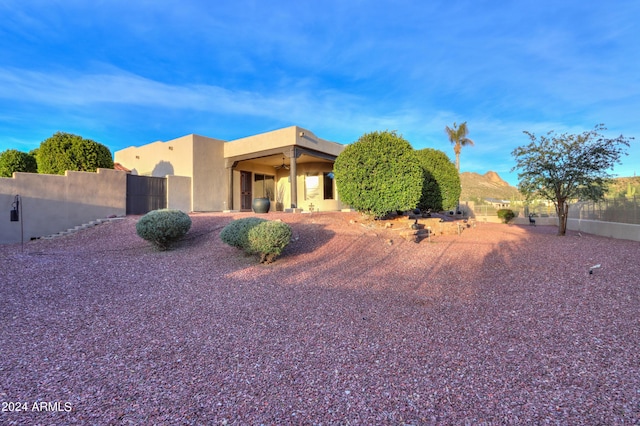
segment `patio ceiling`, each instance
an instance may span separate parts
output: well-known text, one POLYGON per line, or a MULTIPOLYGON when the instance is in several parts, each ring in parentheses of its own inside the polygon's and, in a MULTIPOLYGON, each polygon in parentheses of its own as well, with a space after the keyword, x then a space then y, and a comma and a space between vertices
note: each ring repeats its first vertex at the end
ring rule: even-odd
MULTIPOLYGON (((273 149, 254 153, 231 157, 225 159, 227 167, 236 167, 240 162, 272 166, 274 167, 282 165, 284 158, 284 164, 290 167, 292 153, 294 147, 282 147, 284 148, 273 149)), ((308 149, 299 147, 294 148, 297 154, 296 163, 298 164, 316 162, 333 163, 336 157, 334 155, 308 149)))

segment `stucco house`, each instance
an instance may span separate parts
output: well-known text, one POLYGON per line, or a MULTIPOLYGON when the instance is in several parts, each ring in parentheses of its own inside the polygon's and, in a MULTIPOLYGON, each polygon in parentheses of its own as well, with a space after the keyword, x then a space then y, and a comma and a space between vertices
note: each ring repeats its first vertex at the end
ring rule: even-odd
POLYGON ((297 126, 286 128, 230 141, 226 141, 192 134, 164 142, 160 141, 137 147, 131 147, 115 152, 114 161, 139 176, 169 177, 169 200, 178 200, 183 209, 193 211, 209 211, 250 210, 255 197, 268 197, 272 202, 272 210, 335 211, 347 207, 340 202, 332 172, 335 159, 344 150, 344 145, 319 138, 310 131, 297 126))

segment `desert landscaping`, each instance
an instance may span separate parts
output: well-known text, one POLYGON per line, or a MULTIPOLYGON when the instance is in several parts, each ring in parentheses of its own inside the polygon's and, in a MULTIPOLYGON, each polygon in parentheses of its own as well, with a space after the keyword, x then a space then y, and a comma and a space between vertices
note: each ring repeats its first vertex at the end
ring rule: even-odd
POLYGON ((395 229, 364 221, 357 212, 302 214, 270 213, 264 217, 285 221, 293 229, 293 240, 276 262, 266 265, 219 241, 220 230, 234 218, 247 217, 249 213, 192 214, 193 228, 171 251, 158 252, 135 234, 136 217, 128 217, 61 238, 19 244, 0 246, 2 264, 0 401, 30 404, 27 411, 2 409, 1 424, 496 424, 632 424, 640 422, 639 287, 638 243, 569 232, 566 237, 555 237, 556 228, 479 223, 456 235, 440 235, 415 243, 399 236, 395 229), (52 410, 33 411, 33 403, 47 402, 52 410))

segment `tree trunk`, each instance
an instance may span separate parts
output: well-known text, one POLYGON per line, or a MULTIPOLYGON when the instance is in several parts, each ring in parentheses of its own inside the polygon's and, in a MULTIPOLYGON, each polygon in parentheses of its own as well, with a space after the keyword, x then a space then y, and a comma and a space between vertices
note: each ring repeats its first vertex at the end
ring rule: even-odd
POLYGON ((556 206, 556 211, 558 215, 558 236, 565 236, 566 232, 567 219, 568 217, 569 204, 563 200, 559 200, 556 206))

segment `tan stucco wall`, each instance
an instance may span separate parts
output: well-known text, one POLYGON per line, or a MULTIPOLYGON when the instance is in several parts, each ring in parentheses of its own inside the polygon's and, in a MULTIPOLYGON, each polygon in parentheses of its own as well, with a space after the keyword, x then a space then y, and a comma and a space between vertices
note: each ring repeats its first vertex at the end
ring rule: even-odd
POLYGON ((165 142, 156 142, 139 147, 131 147, 115 152, 114 161, 131 170, 133 174, 161 177, 170 176, 182 176, 191 178, 190 191, 191 206, 187 211, 220 211, 224 209, 227 200, 226 173, 224 161, 224 141, 192 134, 165 142))
MULTIPOLYGON (((288 208, 291 203, 288 181, 288 171, 277 171, 271 166, 261 164, 259 159, 238 162, 233 174, 233 206, 228 206, 228 186, 229 172, 225 161, 231 157, 249 155, 259 152, 282 148, 283 152, 294 145, 300 146, 336 156, 344 149, 343 145, 318 138, 311 131, 294 126, 240 139, 229 142, 196 135, 189 135, 166 142, 156 142, 140 147, 131 147, 116 152, 114 160, 130 170, 135 174, 163 177, 169 175, 191 177, 191 211, 219 211, 231 209, 236 210, 240 209, 240 170, 277 176, 278 183, 287 180, 284 208, 288 208)), ((298 205, 304 198, 304 178, 302 174, 310 167, 302 163, 298 165, 298 205)), ((322 200, 321 205, 313 204, 322 210, 338 210, 343 207, 338 201, 322 200)), ((320 163, 323 171, 330 171, 332 166, 330 163, 320 163)))
POLYGON ((176 209, 188 213, 192 211, 191 194, 191 178, 182 176, 167 176, 167 209, 176 209))
POLYGON ((344 145, 322 139, 316 136, 310 131, 297 126, 292 126, 286 128, 264 133, 235 140, 226 143, 224 147, 224 155, 226 158, 254 153, 287 146, 296 145, 337 156, 344 149, 344 145))
POLYGON ((0 216, 4 210, 6 220, 0 220, 0 243, 12 243, 20 241, 20 222, 9 222, 9 213, 16 194, 21 195, 22 205, 22 217, 25 240, 52 234, 101 218, 112 216, 124 216, 126 212, 126 173, 109 169, 98 169, 97 173, 67 171, 65 176, 25 173, 14 173, 13 178, 0 178, 0 216))
POLYGON ((192 211, 220 211, 225 210, 228 197, 227 184, 227 172, 225 167, 224 154, 224 148, 225 142, 220 140, 194 135, 192 140, 194 153, 193 162, 192 197, 192 211))
POLYGON ((625 239, 635 241, 640 241, 640 225, 632 224, 599 221, 582 219, 567 219, 567 229, 592 234, 619 239, 625 239))
MULTIPOLYGON (((283 172, 279 172, 272 167, 260 164, 250 161, 240 162, 234 170, 233 175, 233 210, 240 210, 241 206, 240 191, 241 190, 240 183, 240 178, 241 172, 252 172, 252 199, 258 196, 262 196, 262 194, 256 194, 254 175, 256 173, 267 175, 276 177, 276 183, 280 177, 277 176, 284 176, 285 182, 288 175, 288 171, 283 172)), ((271 207, 275 209, 275 205, 271 207)))
MULTIPOLYGON (((533 218, 535 219, 536 225, 547 226, 558 226, 558 221, 557 217, 541 217, 537 216, 533 218)), ((518 225, 531 225, 528 217, 518 217, 513 219, 512 223, 518 225)), ((477 217, 482 217, 481 215, 477 217)), ((493 216, 496 217, 498 216, 493 216)))
MULTIPOLYGON (((305 194, 305 176, 308 174, 317 174, 320 179, 322 178, 322 173, 332 171, 332 163, 320 162, 316 163, 307 163, 299 164, 297 168, 297 182, 298 208, 308 211, 312 203, 315 211, 337 211, 348 207, 339 201, 337 189, 334 181, 334 200, 324 200, 322 194, 322 187, 320 187, 320 196, 314 199, 306 199, 305 194)), ((252 161, 240 162, 234 172, 234 192, 233 196, 234 202, 233 210, 240 210, 240 172, 245 171, 252 172, 252 194, 253 198, 262 194, 256 194, 254 183, 253 173, 258 173, 268 175, 275 176, 276 180, 276 194, 281 189, 283 197, 283 208, 288 209, 291 205, 291 200, 289 176, 289 171, 284 169, 276 171, 273 167, 261 165, 252 161)), ((275 209, 276 205, 272 203, 272 209, 275 209)), ((276 201, 280 197, 276 196, 276 201)))
POLYGON ((298 200, 298 207, 306 211, 310 210, 310 205, 313 204, 314 211, 336 211, 348 207, 340 202, 334 179, 333 185, 334 199, 330 200, 324 200, 323 197, 322 175, 323 173, 332 171, 333 165, 329 163, 320 163, 304 163, 299 165, 297 170, 298 174, 297 184, 298 200), (320 182, 320 195, 314 199, 308 199, 305 195, 305 175, 318 175, 320 182))
POLYGON ((137 147, 129 147, 114 153, 114 161, 121 164, 130 170, 135 175, 162 177, 169 175, 188 176, 193 177, 193 162, 194 154, 193 143, 194 135, 188 135, 176 139, 165 142, 160 141, 137 147))

